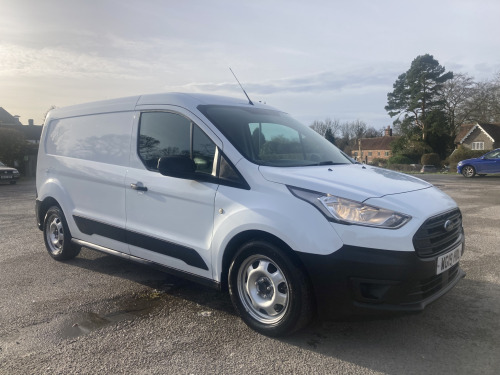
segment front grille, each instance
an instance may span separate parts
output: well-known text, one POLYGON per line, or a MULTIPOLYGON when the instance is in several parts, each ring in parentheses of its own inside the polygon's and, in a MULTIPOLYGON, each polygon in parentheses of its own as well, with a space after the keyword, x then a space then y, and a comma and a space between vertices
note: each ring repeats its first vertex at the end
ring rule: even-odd
POLYGON ((13 174, 13 171, 11 170, 3 170, 5 171, 0 171, 0 175, 8 175, 13 174))
POLYGON ((413 237, 413 244, 418 256, 423 257, 431 257, 448 251, 459 245, 463 240, 462 217, 460 210, 458 208, 451 211, 433 217, 427 220, 419 229, 413 237))

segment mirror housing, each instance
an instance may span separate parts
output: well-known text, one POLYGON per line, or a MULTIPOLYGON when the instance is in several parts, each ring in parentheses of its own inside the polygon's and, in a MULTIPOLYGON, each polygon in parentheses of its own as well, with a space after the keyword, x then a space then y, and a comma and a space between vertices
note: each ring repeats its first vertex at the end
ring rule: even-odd
POLYGON ((169 156, 161 157, 158 161, 158 168, 159 172, 163 175, 177 178, 188 179, 195 179, 195 174, 196 166, 193 160, 186 156, 177 155, 173 156, 169 156))

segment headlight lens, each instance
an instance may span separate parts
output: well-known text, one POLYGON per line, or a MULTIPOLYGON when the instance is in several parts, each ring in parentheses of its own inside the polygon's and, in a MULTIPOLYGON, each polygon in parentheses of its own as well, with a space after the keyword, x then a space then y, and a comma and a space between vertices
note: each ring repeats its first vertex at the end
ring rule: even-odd
POLYGON ((345 224, 351 224, 375 227, 389 229, 396 229, 401 227, 407 223, 411 218, 410 216, 382 208, 369 205, 329 194, 325 194, 288 186, 289 190, 297 197, 308 202, 320 210, 328 219, 345 224))

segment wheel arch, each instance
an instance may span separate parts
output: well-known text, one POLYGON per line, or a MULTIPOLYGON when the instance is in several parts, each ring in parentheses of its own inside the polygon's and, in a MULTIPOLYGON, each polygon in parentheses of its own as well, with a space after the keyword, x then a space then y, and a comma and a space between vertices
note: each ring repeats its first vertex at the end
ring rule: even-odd
MULTIPOLYGON (((302 269, 308 280, 311 284, 311 279, 305 267, 295 252, 291 247, 278 237, 270 233, 259 230, 247 230, 237 234, 229 241, 224 250, 222 258, 220 281, 221 289, 224 291, 228 291, 228 275, 232 259, 240 247, 247 242, 257 240, 269 242, 277 247, 281 250, 298 266, 302 269)), ((314 293, 313 288, 310 288, 311 293, 314 293)), ((315 295, 313 299, 315 302, 315 295)))
POLYGON ((37 210, 37 220, 38 226, 40 230, 43 230, 43 222, 46 214, 50 207, 55 206, 59 207, 62 211, 62 208, 58 201, 54 198, 50 196, 39 202, 39 204, 37 210))

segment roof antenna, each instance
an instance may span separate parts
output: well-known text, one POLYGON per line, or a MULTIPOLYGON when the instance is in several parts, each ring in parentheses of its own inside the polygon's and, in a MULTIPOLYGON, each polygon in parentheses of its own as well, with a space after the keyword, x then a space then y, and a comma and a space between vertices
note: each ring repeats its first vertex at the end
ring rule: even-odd
POLYGON ((254 104, 249 97, 241 84, 235 74, 229 66, 229 68, 230 70, 233 75, 241 88, 248 100, 250 105, 254 105, 254 104))

